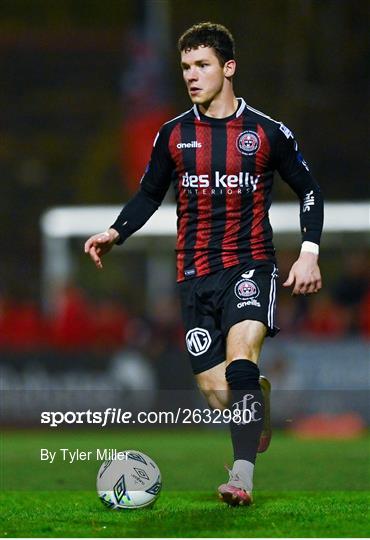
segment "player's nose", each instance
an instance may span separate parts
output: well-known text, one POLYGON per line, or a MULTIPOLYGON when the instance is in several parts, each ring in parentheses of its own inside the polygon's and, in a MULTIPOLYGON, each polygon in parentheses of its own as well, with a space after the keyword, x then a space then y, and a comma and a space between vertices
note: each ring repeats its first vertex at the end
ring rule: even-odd
POLYGON ((186 74, 186 81, 189 82, 193 82, 199 79, 198 78, 197 72, 194 68, 190 68, 186 74))

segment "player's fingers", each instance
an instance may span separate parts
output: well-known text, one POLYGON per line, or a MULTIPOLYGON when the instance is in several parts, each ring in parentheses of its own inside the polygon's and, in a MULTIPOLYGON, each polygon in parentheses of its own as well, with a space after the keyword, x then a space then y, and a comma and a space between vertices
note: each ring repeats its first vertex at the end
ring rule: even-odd
POLYGON ((306 292, 303 294, 311 294, 317 292, 316 285, 316 283, 312 283, 306 288, 306 292))
POLYGON ((322 285, 321 280, 321 278, 317 279, 313 279, 311 283, 309 284, 308 289, 306 294, 309 294, 316 293, 320 290, 322 285))
POLYGON ((88 254, 92 245, 92 238, 90 238, 85 242, 84 247, 84 251, 87 255, 88 254))
POLYGON ((97 267, 98 268, 102 268, 102 263, 99 255, 97 252, 95 247, 93 245, 89 250, 88 255, 89 253, 90 257, 97 267))
POLYGON ((110 242, 110 236, 108 232, 104 232, 95 235, 91 237, 85 242, 85 246, 84 247, 85 253, 88 253, 92 246, 96 247, 100 244, 105 244, 110 242))
POLYGON ((91 249, 95 249, 98 244, 99 244, 98 238, 95 234, 95 236, 89 238, 85 243, 85 253, 89 253, 91 249))
POLYGON ((294 295, 298 295, 302 294, 303 295, 307 293, 307 286, 305 282, 296 280, 296 281, 292 294, 294 295))
POLYGON ((322 287, 322 280, 320 277, 317 281, 316 279, 316 292, 318 292, 322 287))
POLYGON ((100 257, 96 257, 94 260, 94 262, 96 266, 98 269, 102 269, 103 267, 103 265, 100 257))
POLYGON ((291 270, 287 279, 283 284, 284 287, 288 287, 292 285, 294 281, 294 274, 291 270))
POLYGON ((318 292, 319 288, 317 279, 312 279, 310 280, 302 283, 300 287, 300 294, 302 294, 306 295, 318 292))

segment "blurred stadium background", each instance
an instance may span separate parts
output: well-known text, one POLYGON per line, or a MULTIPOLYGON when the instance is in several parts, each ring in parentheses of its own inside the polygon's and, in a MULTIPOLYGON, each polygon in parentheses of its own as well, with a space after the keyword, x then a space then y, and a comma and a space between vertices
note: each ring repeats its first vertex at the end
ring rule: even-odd
MULTIPOLYGON (((193 390, 192 375, 184 349, 179 307, 175 296, 173 234, 134 237, 106 259, 104 272, 97 272, 83 253, 83 233, 53 237, 50 208, 95 207, 91 225, 112 205, 120 206, 135 190, 149 155, 154 136, 161 123, 189 107, 179 68, 176 41, 181 32, 196 21, 213 20, 228 25, 236 37, 238 66, 236 89, 253 106, 288 124, 294 131, 329 203, 352 203, 350 220, 363 211, 362 225, 355 231, 342 231, 340 217, 337 232, 324 233, 321 260, 324 288, 315 298, 294 298, 280 287, 278 302, 278 324, 283 329, 279 337, 266 343, 261 368, 271 379, 276 392, 275 425, 286 426, 292 419, 311 434, 356 435, 370 422, 368 402, 370 315, 368 209, 368 129, 369 107, 366 78, 369 47, 365 1, 309 0, 232 0, 225 6, 224 0, 171 0, 41 1, 2 0, 0 26, 1 103, 0 188, 2 251, 0 266, 0 359, 3 392, 3 422, 38 423, 32 403, 52 410, 53 389, 63 391, 55 402, 61 409, 95 405, 89 390, 116 388, 151 389, 151 407, 156 405, 161 390, 193 390), (81 392, 68 392, 73 388, 86 390, 86 402, 81 401, 81 392)), ((298 233, 275 233, 281 281, 298 253, 300 241, 298 233)), ((294 202, 295 197, 284 183, 276 178, 274 198, 277 203, 294 202)), ((165 202, 174 203, 170 193, 165 202)))

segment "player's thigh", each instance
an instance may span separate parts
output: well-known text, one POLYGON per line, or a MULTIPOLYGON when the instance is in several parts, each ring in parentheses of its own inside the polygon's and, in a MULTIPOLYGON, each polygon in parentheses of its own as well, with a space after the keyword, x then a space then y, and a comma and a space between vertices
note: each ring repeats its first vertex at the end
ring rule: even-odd
POLYGON ((225 376, 225 371, 226 363, 223 362, 201 373, 195 375, 196 382, 203 395, 205 396, 210 407, 214 409, 223 409, 227 407, 229 402, 229 388, 225 376))

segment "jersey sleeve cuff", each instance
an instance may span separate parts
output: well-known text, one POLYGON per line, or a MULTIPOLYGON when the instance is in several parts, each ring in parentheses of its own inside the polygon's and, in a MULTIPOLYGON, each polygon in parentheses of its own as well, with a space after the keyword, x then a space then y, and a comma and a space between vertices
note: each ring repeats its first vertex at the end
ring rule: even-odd
MULTIPOLYGON (((116 245, 122 245, 129 235, 124 233, 117 220, 117 221, 109 227, 117 231, 119 235, 115 242, 116 245)), ((128 232, 126 231, 125 231, 126 233, 128 232)))

